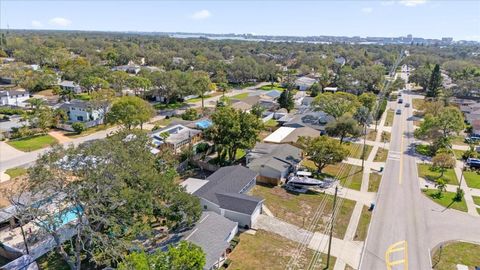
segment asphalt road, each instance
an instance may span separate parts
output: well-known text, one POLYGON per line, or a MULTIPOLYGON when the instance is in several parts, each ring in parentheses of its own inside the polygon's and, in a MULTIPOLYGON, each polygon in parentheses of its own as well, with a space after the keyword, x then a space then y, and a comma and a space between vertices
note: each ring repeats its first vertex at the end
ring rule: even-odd
POLYGON ((411 103, 411 97, 403 94, 404 104, 393 104, 393 109, 402 108, 402 115, 395 115, 392 132, 389 155, 387 160, 380 187, 372 220, 370 227, 360 268, 365 270, 376 269, 431 269, 428 243, 429 243, 426 221, 426 213, 423 196, 420 191, 414 155, 409 155, 410 147, 414 144, 413 133, 413 122, 407 119, 412 116, 412 108, 404 108, 406 102, 411 103))

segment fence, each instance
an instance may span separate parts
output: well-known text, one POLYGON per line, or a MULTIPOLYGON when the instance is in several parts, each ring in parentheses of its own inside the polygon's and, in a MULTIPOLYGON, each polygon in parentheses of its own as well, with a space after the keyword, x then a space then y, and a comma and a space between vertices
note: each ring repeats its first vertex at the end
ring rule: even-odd
MULTIPOLYGON (((89 121, 87 122, 83 122, 86 128, 90 128, 98 125, 103 124, 103 119, 98 119, 96 120, 89 121)), ((68 131, 74 131, 73 127, 72 129, 72 124, 74 123, 61 123, 56 126, 57 128, 62 129, 68 131)))

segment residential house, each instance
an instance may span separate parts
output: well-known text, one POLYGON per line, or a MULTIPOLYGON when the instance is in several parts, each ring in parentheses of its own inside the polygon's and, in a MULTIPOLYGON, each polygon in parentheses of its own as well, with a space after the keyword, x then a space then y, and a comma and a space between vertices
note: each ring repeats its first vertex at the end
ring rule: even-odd
POLYGON ((346 63, 346 59, 344 57, 340 56, 341 57, 336 57, 334 61, 341 66, 345 65, 346 63))
POLYGON ((322 111, 315 111, 308 107, 307 107, 292 115, 290 120, 282 125, 285 127, 292 127, 296 128, 303 127, 309 127, 318 130, 321 134, 325 133, 325 126, 330 122, 334 120, 334 118, 322 111))
POLYGON ((248 168, 258 173, 257 182, 277 185, 285 181, 291 171, 293 171, 302 159, 302 151, 301 149, 291 145, 283 145, 264 143, 257 143, 254 149, 251 150, 246 156, 246 163, 248 168))
POLYGON ((154 131, 151 136, 153 140, 153 144, 158 148, 167 147, 171 149, 176 153, 180 153, 183 148, 188 145, 193 145, 199 141, 201 137, 202 131, 195 129, 190 128, 180 124, 176 124, 159 130, 154 131))
POLYGON ((307 126, 303 127, 288 127, 282 126, 263 140, 264 142, 269 143, 285 144, 288 143, 293 144, 297 143, 298 139, 301 137, 317 137, 321 135, 319 131, 307 126))
POLYGON ((204 211, 195 227, 185 233, 182 239, 201 247, 206 257, 206 262, 203 268, 204 270, 219 269, 223 264, 230 252, 229 245, 230 247, 230 242, 238 232, 238 223, 230 220, 212 211, 204 211))
MULTIPOLYGON (((104 117, 106 113, 105 109, 93 103, 88 101, 78 100, 75 99, 68 102, 63 103, 60 107, 61 109, 65 110, 69 118, 68 122, 71 123, 77 122, 81 122, 85 123, 87 128, 101 124, 103 124, 104 117)), ((64 126, 59 128, 65 128, 64 126)))
POLYGON ((255 222, 261 211, 263 203, 263 199, 245 194, 255 186, 258 173, 239 165, 235 166, 229 166, 220 168, 204 180, 200 181, 208 181, 192 193, 200 198, 201 205, 205 211, 212 211, 238 223, 239 226, 250 229, 255 222))
POLYGON ((295 84, 296 88, 301 91, 307 91, 316 81, 315 79, 308 77, 304 76, 297 79, 296 78, 295 84))
POLYGON ((73 81, 63 80, 58 84, 61 89, 67 91, 71 91, 77 94, 81 93, 82 92, 82 88, 78 84, 73 81))
POLYGON ((0 91, 0 105, 3 106, 10 106, 25 107, 28 105, 27 100, 31 98, 29 92, 22 89, 17 89, 15 90, 4 90, 0 91))
POLYGON ((129 64, 130 65, 125 65, 117 66, 112 68, 113 71, 123 71, 127 73, 133 74, 137 74, 140 72, 141 68, 139 65, 129 64))
POLYGON ((472 134, 478 136, 480 136, 480 118, 478 119, 476 119, 471 122, 472 128, 472 134))
POLYGON ((255 104, 259 104, 263 107, 268 111, 275 110, 279 107, 278 103, 274 101, 274 99, 269 96, 257 95, 252 95, 240 100, 233 100, 232 107, 239 110, 246 111, 248 112, 255 104))

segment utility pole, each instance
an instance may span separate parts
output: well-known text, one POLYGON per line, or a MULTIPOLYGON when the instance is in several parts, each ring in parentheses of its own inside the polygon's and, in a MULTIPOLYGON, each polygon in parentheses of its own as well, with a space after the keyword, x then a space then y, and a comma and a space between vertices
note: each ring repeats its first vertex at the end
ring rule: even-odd
POLYGON ((335 189, 335 193, 333 202, 333 206, 331 222, 330 230, 328 247, 327 260, 326 266, 325 266, 324 270, 329 269, 330 258, 331 250, 331 246, 333 234, 333 230, 335 217, 335 211, 337 196, 338 190, 338 186, 336 186, 335 189))
POLYGON ((365 154, 366 138, 367 129, 367 125, 365 123, 364 128, 364 140, 362 152, 362 171, 364 170, 365 154))

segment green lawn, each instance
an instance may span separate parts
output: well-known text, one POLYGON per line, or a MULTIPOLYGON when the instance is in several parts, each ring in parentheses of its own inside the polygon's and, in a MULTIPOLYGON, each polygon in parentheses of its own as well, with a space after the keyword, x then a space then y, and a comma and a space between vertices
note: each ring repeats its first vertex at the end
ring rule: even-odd
MULTIPOLYGON (((185 102, 190 103, 195 103, 200 101, 203 99, 200 97, 195 98, 189 99, 185 102)), ((204 98, 204 100, 208 98, 210 98, 214 96, 212 95, 206 95, 204 98)))
POLYGON ((480 173, 477 171, 464 171, 464 178, 468 186, 467 187, 480 189, 480 173))
MULTIPOLYGON (((419 164, 418 167, 418 172, 419 176, 431 181, 435 181, 439 178, 441 174, 439 170, 434 170, 430 164, 419 164)), ((448 183, 446 184, 458 185, 458 180, 453 169, 447 169, 444 174, 442 178, 448 183)))
POLYGON ((424 103, 425 103, 424 99, 412 99, 412 105, 414 109, 418 110, 422 110, 423 108, 424 103))
POLYGON ((238 94, 230 97, 233 99, 239 99, 239 100, 247 98, 249 95, 249 93, 242 93, 238 94))
POLYGON ((272 119, 268 120, 268 121, 264 123, 264 127, 266 128, 270 128, 278 126, 278 122, 274 119, 272 119))
POLYGON ((430 145, 422 144, 420 144, 415 146, 415 149, 418 154, 426 156, 432 156, 431 153, 430 149, 430 145))
POLYGON ((13 178, 24 175, 27 173, 27 169, 22 167, 17 167, 15 168, 11 168, 6 170, 5 173, 11 177, 12 178, 13 178))
POLYGON ((377 173, 370 173, 369 178, 368 192, 378 192, 379 186, 381 181, 382 175, 381 175, 377 173))
MULTIPOLYGON (((332 209, 333 203, 333 196, 322 193, 308 192, 305 194, 299 194, 287 191, 283 188, 278 186, 272 187, 258 185, 250 192, 255 196, 265 199, 265 204, 272 212, 275 217, 295 225, 302 228, 306 228, 310 226, 314 214, 321 203, 325 200, 325 207, 323 208, 322 215, 317 224, 315 231, 322 232, 326 229, 332 209)), ((335 221, 336 227, 334 231, 334 236, 343 239, 355 204, 355 202, 347 199, 344 199, 335 221)))
POLYGON ((454 201, 454 198, 456 193, 454 192, 443 192, 441 197, 439 199, 437 195, 438 191, 437 189, 422 189, 422 191, 427 197, 431 199, 438 204, 439 204, 447 208, 455 209, 461 211, 466 212, 468 211, 467 206, 464 199, 461 200, 463 201, 458 202, 454 201))
POLYGON ((463 158, 463 154, 466 152, 462 150, 453 149, 453 154, 454 152, 455 158, 458 160, 462 160, 463 158))
POLYGON ((47 134, 48 135, 41 135, 25 138, 12 140, 7 142, 8 144, 17 149, 21 151, 28 152, 34 151, 40 149, 50 146, 58 142, 57 141, 57 140, 51 136, 47 134))
POLYGON ((469 144, 465 143, 465 138, 466 137, 458 135, 460 136, 453 136, 451 140, 451 143, 454 145, 462 145, 464 146, 469 144))
POLYGON ((388 150, 383 148, 379 147, 374 159, 375 162, 386 162, 388 155, 388 150))
POLYGON ((473 200, 476 205, 480 206, 480 197, 478 196, 472 196, 473 200))
POLYGON ((372 214, 372 212, 368 211, 368 207, 364 206, 363 206, 360 219, 357 228, 354 238, 354 240, 359 241, 365 241, 367 234, 372 214))
POLYGON ((81 94, 76 94, 75 97, 77 99, 86 101, 91 100, 92 97, 87 93, 79 93, 81 94))
MULTIPOLYGON (((362 155, 363 144, 357 143, 353 143, 348 142, 341 144, 346 147, 350 153, 349 157, 354 158, 361 159, 362 155)), ((367 159, 373 147, 370 145, 365 145, 365 159, 367 159)))
POLYGON ((474 269, 474 267, 480 265, 480 245, 470 243, 460 242, 451 242, 443 245, 442 249, 437 249, 432 255, 432 261, 433 269, 438 270, 446 270, 457 269, 455 265, 460 264, 466 265, 470 269, 474 269))
MULTIPOLYGON (((298 243, 290 240, 279 235, 262 230, 258 230, 255 235, 243 233, 240 236, 240 242, 229 256, 231 263, 228 269, 265 269, 278 270, 286 268, 294 250, 298 247, 298 243)), ((298 261, 297 269, 306 269, 314 254, 313 250, 307 248, 298 261)), ((323 269, 325 266, 326 258, 326 254, 321 254, 321 262, 318 269, 323 269)), ((332 269, 335 264, 335 258, 331 257, 329 269, 332 269)))
POLYGON ((393 125, 394 117, 395 115, 393 110, 389 109, 387 112, 387 114, 384 126, 391 126, 393 125))
POLYGON ((187 103, 183 102, 174 102, 172 103, 166 104, 162 103, 158 103, 154 105, 154 108, 158 110, 175 109, 177 109, 183 107, 187 105, 187 103))
POLYGON ((269 91, 271 90, 284 91, 286 88, 281 87, 279 84, 274 84, 273 87, 270 83, 269 85, 265 85, 259 88, 260 90, 269 91))

